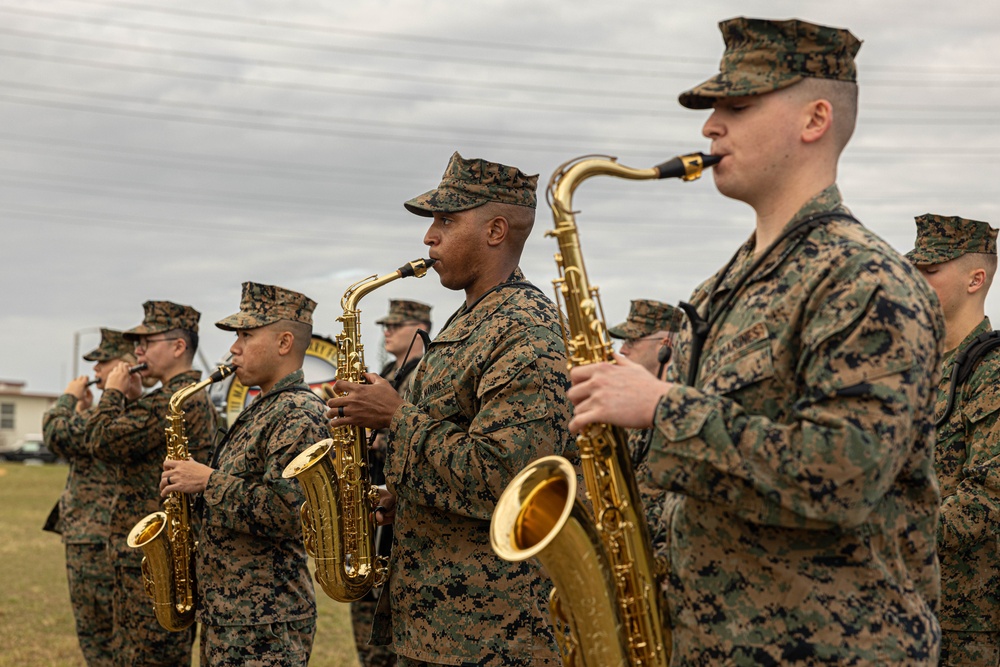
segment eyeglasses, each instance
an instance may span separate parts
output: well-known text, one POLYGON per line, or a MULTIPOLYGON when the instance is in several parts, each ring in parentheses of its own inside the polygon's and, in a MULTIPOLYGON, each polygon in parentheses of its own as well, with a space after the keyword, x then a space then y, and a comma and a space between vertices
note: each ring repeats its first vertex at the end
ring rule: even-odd
POLYGON ((413 321, 407 321, 409 322, 393 323, 387 323, 382 325, 385 333, 392 333, 397 330, 403 327, 410 326, 419 325, 422 323, 413 321))
POLYGON ((660 342, 664 341, 667 337, 662 335, 655 335, 639 338, 629 338, 624 340, 621 345, 621 349, 631 348, 635 347, 639 342, 650 341, 660 342))
POLYGON ((162 338, 156 338, 158 339, 151 338, 145 339, 141 338, 135 341, 133 345, 135 350, 142 349, 148 349, 149 345, 156 342, 176 340, 179 338, 177 337, 166 337, 162 338))

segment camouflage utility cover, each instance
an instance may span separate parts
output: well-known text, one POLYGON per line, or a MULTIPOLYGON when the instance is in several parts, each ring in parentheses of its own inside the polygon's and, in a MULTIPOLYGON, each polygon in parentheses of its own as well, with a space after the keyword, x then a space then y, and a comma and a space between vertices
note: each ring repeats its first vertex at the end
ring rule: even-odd
POLYGON ((101 341, 98 347, 82 356, 84 360, 95 362, 121 359, 131 364, 135 363, 135 359, 133 343, 124 336, 122 331, 100 328, 101 341))
POLYGON ((277 623, 315 617, 316 613, 314 590, 303 545, 299 509, 305 498, 298 480, 282 478, 282 471, 296 456, 310 446, 330 436, 323 402, 305 385, 301 369, 280 380, 269 392, 260 396, 237 418, 219 448, 218 462, 205 490, 199 547, 196 558, 200 597, 197 618, 201 623, 215 625, 249 625, 277 623))
MULTIPOLYGON (((947 422, 938 428, 935 450, 935 463, 942 499, 938 546, 941 568, 941 604, 938 615, 943 629, 976 632, 997 632, 1000 628, 1000 490, 1000 349, 994 349, 980 361, 967 381, 957 389, 953 409, 947 422)), ((940 417, 946 407, 951 375, 957 356, 982 334, 991 331, 990 321, 985 318, 955 349, 947 352, 943 361, 935 414, 940 417)))
POLYGON ((759 95, 788 87, 808 77, 856 82, 857 73, 854 59, 862 43, 848 30, 822 26, 795 19, 779 21, 739 17, 719 23, 726 47, 717 75, 680 95, 679 100, 683 106, 693 109, 710 109, 717 98, 759 95))
POLYGON ((536 208, 537 175, 527 176, 517 168, 479 159, 464 159, 456 151, 452 156, 438 187, 404 203, 405 208, 416 215, 432 217, 434 212, 457 212, 475 208, 489 202, 517 205, 536 208))
POLYGON ((104 544, 108 541, 111 509, 115 488, 112 470, 105 462, 94 457, 87 448, 85 443, 86 421, 95 411, 94 407, 82 414, 76 412, 77 398, 71 394, 63 394, 43 417, 43 435, 46 444, 55 454, 69 461, 69 470, 65 488, 59 500, 60 519, 58 526, 65 544, 104 544))
POLYGON ((997 254, 997 237, 998 231, 985 222, 966 219, 956 216, 944 216, 932 214, 925 214, 915 218, 917 229, 917 236, 914 249, 905 256, 914 263, 922 265, 943 263, 969 253, 997 254))
POLYGON ((388 314, 384 317, 376 321, 376 324, 382 325, 387 324, 400 324, 406 322, 431 323, 431 319, 430 314, 431 310, 431 306, 427 304, 415 301, 407 300, 390 300, 390 306, 388 314))
MULTIPOLYGON (((133 526, 148 514, 162 509, 159 487, 163 461, 167 452, 166 432, 169 400, 175 392, 200 379, 200 372, 188 371, 171 378, 168 383, 128 403, 122 391, 106 389, 86 426, 86 447, 93 457, 105 462, 111 469, 115 485, 115 499, 112 506, 110 524, 110 552, 117 565, 139 567, 142 555, 141 550, 128 547, 126 539, 133 526)), ((197 461, 207 463, 210 457, 215 431, 215 413, 204 390, 187 399, 183 406, 189 453, 197 461)), ((148 604, 135 612, 152 615, 152 603, 147 599, 148 604)))
POLYGON ((608 333, 612 338, 636 340, 661 331, 675 332, 680 330, 684 317, 683 311, 670 305, 652 300, 632 300, 626 321, 608 329, 608 333))
POLYGON ((200 313, 192 307, 167 301, 148 301, 143 304, 144 314, 143 323, 122 333, 126 339, 134 340, 144 335, 148 335, 170 331, 176 329, 183 329, 197 333, 200 313))
MULTIPOLYGON (((821 212, 844 213, 799 237, 780 241, 708 334, 695 386, 673 385, 657 406, 648 463, 654 480, 668 490, 683 494, 668 527, 670 585, 664 590, 674 628, 675 661, 679 664, 880 664, 935 665, 941 631, 934 614, 940 595, 935 545, 939 492, 933 468, 933 405, 944 325, 936 297, 911 264, 863 226, 848 218, 835 185, 808 201, 790 223, 821 212)), ((704 317, 721 302, 753 262, 753 237, 742 246, 716 293, 708 294, 716 278, 703 283, 690 300, 704 317)), ((669 379, 685 374, 690 358, 690 331, 686 327, 676 348, 669 379)))
MULTIPOLYGON (((551 585, 534 560, 516 563, 501 560, 490 547, 490 521, 495 503, 512 478, 532 460, 549 454, 575 455, 576 449, 566 427, 572 410, 567 397, 566 359, 556 306, 539 291, 513 283, 489 293, 470 310, 463 308, 435 339, 415 372, 409 399, 393 414, 385 473, 388 486, 398 497, 388 593, 391 597, 393 649, 403 658, 444 664, 513 665, 560 664, 548 617, 547 602, 551 585)), ((378 639, 385 636, 385 618, 376 617, 374 634, 378 639)), ((524 281, 518 269, 510 280, 524 281)))
POLYGON ((282 287, 251 282, 243 282, 240 311, 216 323, 217 328, 229 331, 234 331, 258 328, 282 320, 289 320, 309 325, 313 323, 312 314, 316 306, 316 302, 302 294, 282 287))

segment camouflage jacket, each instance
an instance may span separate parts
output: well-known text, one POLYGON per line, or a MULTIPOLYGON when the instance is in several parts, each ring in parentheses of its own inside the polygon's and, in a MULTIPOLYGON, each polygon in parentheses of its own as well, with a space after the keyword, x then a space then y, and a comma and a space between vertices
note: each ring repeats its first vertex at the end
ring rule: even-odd
POLYGON ((199 594, 198 621, 215 625, 256 625, 310 618, 316 616, 314 591, 303 546, 299 508, 305 499, 298 481, 281 477, 284 469, 300 452, 330 435, 323 402, 305 385, 301 369, 280 380, 268 393, 260 395, 234 421, 216 455, 216 462, 203 495, 201 530, 196 560, 199 594))
POLYGON ((70 463, 65 488, 59 500, 59 529, 66 544, 89 543, 105 543, 108 537, 110 516, 114 490, 114 484, 107 464, 93 457, 85 446, 85 429, 87 418, 95 411, 93 407, 81 414, 76 413, 77 398, 71 394, 63 394, 43 418, 43 433, 45 442, 52 451, 70 463))
MULTIPOLYGON (((863 226, 847 217, 835 217, 800 235, 778 241, 707 335, 695 387, 674 384, 657 406, 649 463, 654 478, 667 489, 683 494, 669 525, 670 585, 666 593, 674 632, 675 659, 684 664, 936 664, 940 629, 934 614, 940 595, 935 543, 940 494, 933 468, 933 405, 943 337, 943 320, 936 297, 911 264, 863 226)), ((730 269, 701 285, 691 300, 705 319, 754 262, 752 237, 738 252, 730 269)), ((790 224, 826 210, 846 214, 834 185, 807 202, 790 224)), ((692 332, 685 328, 670 379, 689 366, 692 332)))
MULTIPOLYGON (((938 534, 942 595, 939 617, 943 629, 973 632, 995 632, 1000 630, 1000 545, 997 540, 1000 529, 1000 385, 1000 350, 995 349, 982 358, 966 382, 957 388, 953 409, 947 422, 938 429, 935 462, 942 497, 940 530, 938 534)), ((956 349, 946 353, 943 363, 935 414, 939 416, 944 412, 954 363, 959 353, 975 341, 976 337, 991 330, 989 319, 985 319, 962 342, 956 349)))
MULTIPOLYGON (((639 494, 650 535, 651 544, 654 554, 665 555, 667 535, 667 528, 673 509, 679 501, 680 496, 659 486, 651 479, 648 461, 649 451, 645 443, 650 433, 649 430, 628 430, 628 447, 639 494)), ((584 501, 585 505, 589 508, 589 501, 584 501)))
MULTIPOLYGON (((139 567, 142 555, 141 550, 128 547, 126 541, 133 526, 148 514, 161 510, 159 484, 167 449, 166 429, 170 398, 177 391, 200 379, 200 372, 193 370, 176 375, 166 384, 128 403, 123 392, 113 389, 104 391, 98 404, 86 427, 86 447, 94 457, 107 463, 114 473, 115 493, 110 522, 110 548, 116 565, 139 567)), ((205 391, 189 397, 182 407, 189 452, 193 459, 207 463, 210 456, 216 421, 215 413, 205 391)))
MULTIPOLYGON (((387 485, 398 497, 389 587, 394 651, 412 659, 445 664, 559 664, 547 613, 547 598, 552 586, 535 562, 510 563, 495 556, 490 545, 490 520, 495 503, 514 475, 539 456, 576 451, 567 429, 571 408, 565 393, 568 387, 564 347, 555 305, 534 287, 506 283, 455 314, 432 343, 415 373, 410 398, 392 417, 386 466, 387 485)), ((376 616, 374 635, 379 636, 382 619, 376 616)), ((510 280, 524 281, 518 269, 510 280)))

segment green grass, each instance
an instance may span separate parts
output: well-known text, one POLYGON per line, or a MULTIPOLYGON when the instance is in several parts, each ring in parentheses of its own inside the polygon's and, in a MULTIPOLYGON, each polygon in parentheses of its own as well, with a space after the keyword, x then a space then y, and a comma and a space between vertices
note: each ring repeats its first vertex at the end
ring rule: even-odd
MULTIPOLYGON (((63 546, 58 536, 40 530, 48 513, 64 486, 67 469, 65 465, 25 465, 18 463, 0 463, 0 605, 0 626, 3 637, 3 647, 0 651, 0 667, 85 667, 76 639, 67 586, 63 546)), ((310 665, 314 667, 355 667, 358 663, 351 630, 348 605, 335 602, 319 590, 317 596, 319 612, 317 631, 310 665)))

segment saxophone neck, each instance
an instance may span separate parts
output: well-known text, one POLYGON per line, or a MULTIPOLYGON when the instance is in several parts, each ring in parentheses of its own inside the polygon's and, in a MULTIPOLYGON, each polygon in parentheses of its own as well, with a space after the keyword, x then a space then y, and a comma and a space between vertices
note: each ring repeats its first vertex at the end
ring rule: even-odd
POLYGON ((177 415, 183 413, 182 408, 183 404, 192 396, 204 388, 229 376, 234 372, 235 366, 231 364, 218 365, 216 370, 208 377, 200 381, 192 383, 175 392, 171 397, 169 404, 170 413, 177 415))

